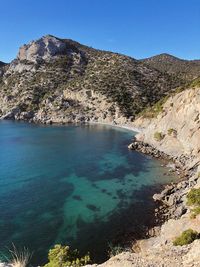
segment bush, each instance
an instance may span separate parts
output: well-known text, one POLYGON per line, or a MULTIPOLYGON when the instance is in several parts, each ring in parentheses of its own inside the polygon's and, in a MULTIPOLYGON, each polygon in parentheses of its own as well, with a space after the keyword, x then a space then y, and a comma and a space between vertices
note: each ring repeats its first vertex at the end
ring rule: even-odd
POLYGON ((197 188, 192 188, 194 189, 191 189, 187 196, 187 204, 190 205, 200 206, 200 188, 196 189, 197 188))
POLYGON ((54 246, 54 248, 49 250, 48 257, 49 263, 48 263, 43 267, 78 267, 83 266, 90 262, 90 258, 89 254, 86 255, 82 257, 79 257, 79 254, 77 250, 72 250, 68 247, 70 246, 63 246, 59 244, 58 244, 54 246))
POLYGON ((191 218, 193 219, 197 218, 195 217, 200 214, 200 206, 196 207, 193 209, 192 210, 191 218))
POLYGON ((193 242, 194 240, 199 238, 199 234, 198 232, 191 229, 189 229, 185 231, 178 237, 175 237, 177 238, 173 241, 173 245, 176 246, 181 246, 189 244, 193 242))
POLYGON ((196 218, 197 215, 200 214, 200 188, 196 189, 197 188, 192 188, 194 189, 191 189, 187 196, 187 204, 190 205, 196 206, 192 210, 191 218, 196 218))
POLYGON ((168 130, 168 135, 172 135, 176 136, 177 135, 177 131, 175 129, 171 128, 169 129, 168 130))
POLYGON ((160 132, 155 132, 154 135, 154 139, 157 141, 161 141, 164 137, 164 135, 160 132))

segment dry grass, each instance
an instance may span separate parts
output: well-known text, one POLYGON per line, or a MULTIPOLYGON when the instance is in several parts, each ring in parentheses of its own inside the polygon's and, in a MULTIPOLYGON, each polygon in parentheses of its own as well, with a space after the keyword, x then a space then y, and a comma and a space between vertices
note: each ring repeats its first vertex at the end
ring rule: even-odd
POLYGON ((13 245, 13 249, 9 251, 11 255, 11 259, 10 264, 12 267, 27 267, 30 260, 32 256, 32 252, 31 254, 27 248, 25 248, 25 247, 19 250, 16 248, 14 244, 13 245))

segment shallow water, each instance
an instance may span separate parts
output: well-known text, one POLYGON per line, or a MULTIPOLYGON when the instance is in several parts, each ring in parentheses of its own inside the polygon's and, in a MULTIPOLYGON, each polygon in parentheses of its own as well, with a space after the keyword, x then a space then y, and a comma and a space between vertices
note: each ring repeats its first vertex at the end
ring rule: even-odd
POLYGON ((152 195, 159 186, 175 179, 173 175, 169 173, 167 168, 161 167, 161 162, 150 158, 137 152, 129 151, 127 147, 134 132, 102 125, 74 126, 44 126, 18 122, 0 121, 0 128, 0 250, 6 251, 5 247, 11 247, 12 242, 18 246, 25 246, 34 252, 32 263, 42 264, 46 261, 47 253, 50 247, 57 243, 68 244, 84 253, 90 251, 93 258, 97 261, 102 261, 107 257, 108 243, 120 243, 124 238, 137 237, 142 229, 150 223, 154 206, 152 195))

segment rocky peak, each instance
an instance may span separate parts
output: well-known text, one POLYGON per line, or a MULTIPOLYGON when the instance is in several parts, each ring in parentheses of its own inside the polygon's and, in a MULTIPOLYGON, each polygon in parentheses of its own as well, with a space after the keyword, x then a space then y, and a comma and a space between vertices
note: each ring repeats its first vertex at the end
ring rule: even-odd
POLYGON ((50 35, 46 35, 39 39, 21 47, 17 56, 17 59, 21 61, 25 60, 33 62, 36 62, 42 59, 43 60, 47 60, 57 55, 61 55, 66 53, 66 47, 67 49, 66 43, 62 40, 50 35))

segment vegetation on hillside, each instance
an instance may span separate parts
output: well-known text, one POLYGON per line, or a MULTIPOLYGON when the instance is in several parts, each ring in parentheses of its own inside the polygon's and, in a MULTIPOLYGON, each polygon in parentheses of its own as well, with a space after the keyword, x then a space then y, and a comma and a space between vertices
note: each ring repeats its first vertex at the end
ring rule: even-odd
POLYGON ((58 244, 53 247, 55 248, 50 249, 48 254, 48 258, 49 262, 43 267, 78 267, 83 266, 89 263, 90 262, 90 258, 89 254, 88 254, 84 256, 80 257, 78 251, 76 250, 72 250, 68 247, 70 246, 63 246, 59 244, 58 246, 58 244))
MULTIPOLYGON (((41 60, 33 63, 27 60, 22 60, 16 59, 13 64, 18 64, 25 69, 21 72, 8 72, 0 81, 0 90, 2 98, 9 96, 9 107, 22 106, 24 111, 36 111, 42 107, 45 111, 45 99, 52 103, 52 106, 57 106, 55 99, 61 96, 64 89, 74 92, 79 92, 92 91, 100 94, 106 97, 107 101, 118 107, 121 113, 128 118, 133 117, 147 107, 151 106, 156 103, 150 112, 157 113, 162 110, 163 97, 167 96, 174 88, 183 84, 183 80, 174 74, 164 73, 149 66, 144 61, 138 61, 126 56, 110 52, 97 50, 80 44, 71 40, 60 40, 67 45, 66 53, 58 56, 48 61, 41 60)), ((61 103, 60 108, 64 114, 72 112, 61 103)), ((82 112, 80 106, 78 111, 82 112)), ((86 109, 88 108, 86 103, 86 109)))
POLYGON ((161 132, 155 132, 154 134, 154 138, 156 141, 160 141, 164 138, 164 134, 161 132))
POLYGON ((168 54, 162 54, 148 58, 142 60, 144 63, 162 72, 163 73, 168 73, 173 74, 175 75, 181 79, 186 82, 191 80, 194 79, 200 75, 200 60, 184 60, 173 56, 168 54))
POLYGON ((193 242, 194 240, 199 239, 200 236, 198 232, 191 229, 189 229, 187 230, 182 232, 182 234, 180 236, 176 237, 174 241, 173 240, 173 245, 176 246, 181 246, 189 244, 193 242))
MULTIPOLYGON (((145 108, 140 112, 137 114, 137 118, 141 116, 145 118, 153 118, 155 117, 162 112, 163 112, 163 109, 164 105, 169 98, 170 97, 175 95, 189 88, 195 88, 200 87, 200 77, 197 78, 191 81, 189 81, 181 86, 178 87, 168 92, 168 94, 163 97, 161 97, 161 99, 152 105, 149 106, 145 108)), ((170 104, 173 105, 173 104, 174 103, 170 104)))
POLYGON ((198 215, 200 214, 200 188, 196 189, 198 188, 194 188, 192 189, 191 189, 189 193, 187 195, 187 203, 189 206, 193 206, 194 208, 192 209, 192 213, 191 217, 194 218, 198 215))

